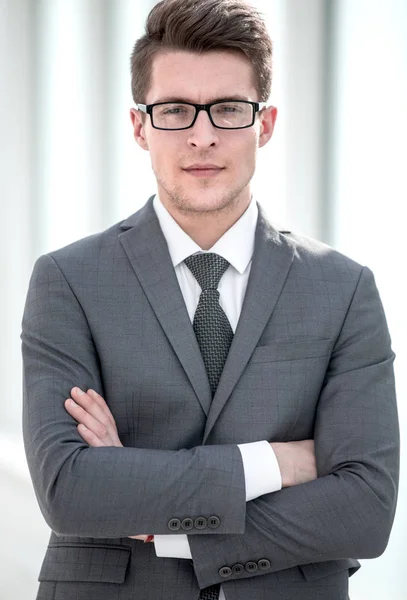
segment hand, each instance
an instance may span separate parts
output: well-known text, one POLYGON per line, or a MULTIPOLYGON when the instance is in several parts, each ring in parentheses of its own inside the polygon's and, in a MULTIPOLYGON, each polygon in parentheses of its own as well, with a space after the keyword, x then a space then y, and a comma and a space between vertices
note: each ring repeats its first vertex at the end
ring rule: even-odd
MULTIPOLYGON (((116 424, 113 416, 103 397, 90 388, 85 394, 78 386, 71 390, 71 394, 76 403, 70 398, 65 401, 65 407, 67 411, 78 423, 77 429, 82 438, 92 447, 110 446, 123 447, 118 436, 116 424)), ((154 537, 150 535, 127 536, 146 542, 152 542, 154 537)))
POLYGON ((134 536, 127 536, 133 539, 137 539, 142 540, 145 542, 153 542, 154 538, 154 536, 152 535, 138 535, 134 536))
POLYGON ((70 398, 65 401, 65 409, 78 423, 77 429, 82 438, 92 447, 99 447, 108 446, 123 447, 118 435, 116 424, 112 414, 103 397, 90 388, 86 393, 76 387, 71 390, 72 399, 70 398))
POLYGON ((282 487, 288 487, 312 481, 317 478, 315 454, 314 440, 302 440, 302 441, 279 443, 272 443, 270 444, 275 453, 279 465, 282 478, 282 487))

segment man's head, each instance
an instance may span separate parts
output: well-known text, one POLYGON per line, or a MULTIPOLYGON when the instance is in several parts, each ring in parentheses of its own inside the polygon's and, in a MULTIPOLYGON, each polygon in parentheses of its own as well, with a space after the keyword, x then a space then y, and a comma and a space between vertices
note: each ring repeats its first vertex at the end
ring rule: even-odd
MULTIPOLYGON (((246 101, 256 103, 268 101, 271 87, 272 44, 264 22, 256 9, 241 0, 163 0, 152 9, 147 21, 145 35, 136 42, 131 58, 132 90, 135 103, 148 105, 169 101, 207 104, 221 99, 246 101)), ((149 151, 161 198, 167 208, 186 213, 203 213, 231 209, 250 200, 250 184, 255 168, 257 148, 263 146, 271 138, 277 111, 271 107, 258 112, 248 105, 237 104, 214 107, 211 111, 213 122, 205 111, 198 112, 192 128, 173 130, 158 129, 152 126, 174 126, 175 115, 182 115, 185 109, 194 113, 194 108, 174 106, 165 111, 166 119, 161 122, 161 107, 154 108, 153 119, 135 108, 131 112, 135 138, 141 147, 149 151), (241 124, 250 126, 237 129, 216 128, 213 123, 233 127, 234 122, 225 115, 245 111, 245 116, 241 124), (209 172, 192 172, 187 168, 197 165, 216 165, 222 170, 209 172), (171 113, 171 123, 166 116, 171 113)))

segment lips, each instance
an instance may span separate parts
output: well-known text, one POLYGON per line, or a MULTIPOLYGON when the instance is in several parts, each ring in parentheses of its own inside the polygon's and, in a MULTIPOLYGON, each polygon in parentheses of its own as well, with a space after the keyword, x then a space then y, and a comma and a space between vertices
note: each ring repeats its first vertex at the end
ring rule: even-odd
POLYGON ((191 171, 200 171, 217 170, 221 170, 222 168, 215 165, 193 165, 189 167, 184 170, 191 171))
POLYGON ((198 165, 200 166, 195 166, 184 169, 187 173, 193 176, 198 177, 216 177, 224 168, 211 165, 207 166, 198 165))
POLYGON ((218 169, 211 168, 209 169, 188 169, 187 172, 190 173, 200 173, 205 174, 205 173, 209 174, 214 173, 218 173, 223 169, 217 168, 218 169))

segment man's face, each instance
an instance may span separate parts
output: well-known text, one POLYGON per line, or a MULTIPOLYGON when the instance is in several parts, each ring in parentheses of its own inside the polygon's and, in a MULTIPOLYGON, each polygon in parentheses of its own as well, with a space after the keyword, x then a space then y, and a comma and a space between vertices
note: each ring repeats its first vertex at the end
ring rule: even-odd
MULTIPOLYGON (((160 198, 171 212, 203 213, 229 209, 248 204, 251 196, 250 183, 255 170, 257 149, 267 143, 272 134, 277 111, 272 107, 264 110, 251 127, 239 130, 225 130, 216 128, 212 125, 206 112, 200 111, 193 128, 177 131, 168 131, 153 129, 149 115, 142 126, 140 112, 132 108, 131 113, 135 138, 141 147, 150 152, 152 167, 157 180, 160 198), (211 164, 221 168, 207 173, 188 170, 191 165, 211 164)), ((260 101, 254 85, 253 68, 244 55, 231 52, 211 52, 200 55, 179 51, 156 55, 153 63, 152 82, 146 100, 146 104, 175 100, 203 104, 225 98, 260 101)))

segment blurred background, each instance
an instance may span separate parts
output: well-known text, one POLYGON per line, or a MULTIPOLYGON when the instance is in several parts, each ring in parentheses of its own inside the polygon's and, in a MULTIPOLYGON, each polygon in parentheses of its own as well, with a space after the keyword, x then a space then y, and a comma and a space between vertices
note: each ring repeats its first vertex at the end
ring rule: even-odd
MULTIPOLYGON (((34 600, 38 574, 50 533, 37 506, 26 466, 21 434, 21 369, 20 342, 21 318, 29 279, 36 257, 105 228, 138 210, 156 190, 148 154, 138 147, 132 137, 129 115, 131 104, 129 58, 134 42, 143 32, 145 18, 155 2, 139 0, 0 0, 0 329, 1 333, 0 462, 1 600, 34 600)), ((322 240, 373 270, 385 309, 396 355, 396 372, 402 439, 402 471, 398 509, 389 547, 381 558, 362 562, 364 567, 351 580, 351 600, 405 600, 407 594, 405 559, 407 552, 407 482, 404 458, 407 454, 405 437, 407 372, 407 323, 404 279, 406 272, 405 221, 407 154, 407 2, 403 0, 261 0, 252 2, 264 13, 275 45, 274 80, 271 101, 280 111, 273 140, 259 152, 254 190, 273 223, 322 240)))

